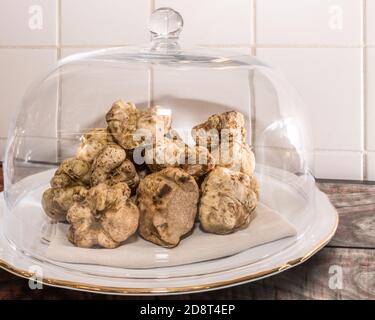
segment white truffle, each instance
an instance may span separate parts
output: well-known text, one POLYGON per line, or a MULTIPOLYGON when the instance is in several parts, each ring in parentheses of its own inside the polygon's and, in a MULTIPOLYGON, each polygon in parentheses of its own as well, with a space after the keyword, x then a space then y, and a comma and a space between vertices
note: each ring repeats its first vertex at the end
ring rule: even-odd
POLYGON ((149 108, 143 111, 138 110, 134 104, 130 103, 125 103, 121 101, 117 101, 112 106, 106 117, 109 132, 112 134, 114 140, 122 147, 127 150, 131 150, 135 148, 146 141, 151 144, 156 140, 158 136, 163 137, 165 133, 167 133, 171 125, 171 119, 170 115, 161 112, 161 108, 157 106, 149 108))
POLYGON ((159 245, 166 247, 172 247, 177 246, 183 236, 190 232, 194 225, 196 215, 199 196, 199 188, 194 178, 181 169, 171 167, 151 174, 147 176, 141 181, 137 191, 137 202, 140 212, 140 218, 139 233, 145 239, 159 245))
POLYGON ((199 208, 199 218, 202 229, 210 233, 223 234, 227 234, 243 228, 247 227, 254 216, 254 210, 258 202, 257 185, 255 176, 249 176, 240 172, 235 172, 226 168, 216 167, 205 179, 202 185, 202 195, 199 208))
POLYGON ((81 202, 77 201, 69 209, 67 215, 67 220, 71 225, 68 236, 69 240, 77 246, 87 248, 98 246, 106 248, 116 248, 136 232, 138 226, 139 216, 139 210, 129 197, 130 195, 130 190, 126 184, 122 183, 112 186, 102 183, 90 189, 87 197, 81 202))

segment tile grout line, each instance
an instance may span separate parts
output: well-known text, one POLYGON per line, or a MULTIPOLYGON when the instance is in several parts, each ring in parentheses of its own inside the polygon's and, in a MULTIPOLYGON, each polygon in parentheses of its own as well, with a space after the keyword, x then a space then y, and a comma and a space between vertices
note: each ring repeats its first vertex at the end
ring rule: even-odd
POLYGON ((257 41, 256 32, 256 24, 257 20, 256 7, 256 0, 253 0, 252 3, 252 15, 251 13, 252 21, 252 29, 251 42, 253 43, 250 43, 251 50, 251 54, 254 56, 256 56, 256 45, 257 41))
POLYGON ((336 149, 330 149, 314 148, 315 153, 316 152, 327 153, 357 153, 363 154, 363 150, 350 150, 340 149, 334 150, 336 149))
POLYGON ((362 53, 362 74, 361 72, 362 80, 361 78, 362 86, 362 105, 361 103, 362 111, 362 135, 363 159, 362 158, 363 164, 363 180, 368 180, 368 157, 367 152, 368 144, 367 127, 368 123, 367 114, 368 103, 367 94, 368 93, 367 72, 368 67, 367 64, 367 47, 366 49, 367 41, 367 0, 363 0, 362 15, 362 46, 363 44, 362 53))
MULTIPOLYGON (((148 82, 149 90, 148 95, 149 103, 148 101, 149 107, 150 107, 154 105, 154 74, 153 69, 154 68, 150 67, 148 73, 148 82)), ((155 9, 156 3, 155 5, 155 0, 151 0, 150 3, 150 16, 156 8, 155 9)), ((151 37, 150 40, 151 42, 151 37)))
POLYGON ((62 33, 61 28, 61 8, 62 4, 61 1, 63 0, 57 0, 57 38, 56 45, 58 53, 58 59, 61 59, 61 37, 62 33))
MULTIPOLYGON (((345 45, 331 44, 265 44, 223 44, 200 44, 198 43, 193 45, 208 47, 206 48, 252 48, 256 49, 259 48, 276 49, 280 48, 295 49, 303 48, 310 49, 328 48, 332 49, 349 48, 375 48, 375 45, 369 44, 362 45, 360 44, 345 45)), ((114 47, 129 46, 133 44, 129 43, 115 44, 110 44, 68 44, 64 45, 60 44, 52 45, 0 45, 0 49, 54 49, 58 48, 62 49, 67 48, 93 48, 91 47, 100 48, 114 47)))
MULTIPOLYGON (((250 142, 252 147, 256 146, 255 145, 256 139, 256 127, 255 129, 256 121, 255 90, 254 83, 254 79, 255 73, 254 75, 255 70, 251 70, 248 78, 250 95, 250 115, 251 135, 250 142)), ((253 22, 252 20, 251 41, 253 43, 250 43, 251 47, 251 54, 256 57, 256 46, 255 48, 256 42, 256 0, 252 0, 252 11, 251 15, 253 22)))
MULTIPOLYGON (((290 44, 284 43, 286 44, 280 43, 258 43, 254 46, 257 48, 296 48, 294 49, 301 48, 353 48, 361 48, 365 46, 362 44, 337 44, 329 43, 325 44, 309 43, 300 43, 290 44)), ((373 47, 372 45, 368 45, 368 47, 373 47)))
POLYGON ((58 47, 56 43, 55 45, 0 45, 0 49, 55 49, 58 47))
POLYGON ((254 147, 256 142, 256 127, 255 129, 256 123, 256 114, 255 99, 254 78, 254 69, 249 71, 248 80, 250 99, 250 120, 249 118, 250 130, 251 134, 250 141, 251 146, 254 147))
MULTIPOLYGON (((56 119, 56 127, 57 133, 56 131, 57 141, 57 153, 56 158, 57 156, 57 161, 60 161, 61 157, 61 151, 62 153, 61 146, 61 111, 62 89, 62 76, 60 70, 59 71, 58 84, 57 99, 56 104, 57 102, 56 119)), ((62 55, 61 42, 62 29, 61 22, 62 13, 61 12, 62 0, 57 0, 57 59, 60 60, 62 55)))
MULTIPOLYGON (((155 11, 156 7, 155 9, 156 5, 156 0, 150 0, 149 13, 149 20, 152 14, 155 11)), ((150 36, 149 41, 151 42, 152 40, 152 36, 150 32, 150 36)), ((148 28, 148 25, 147 26, 148 28)))

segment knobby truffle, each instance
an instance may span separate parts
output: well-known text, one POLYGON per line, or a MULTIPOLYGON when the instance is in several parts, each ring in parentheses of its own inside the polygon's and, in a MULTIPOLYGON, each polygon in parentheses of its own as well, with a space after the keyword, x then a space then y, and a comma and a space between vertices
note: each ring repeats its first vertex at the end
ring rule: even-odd
POLYGON ((177 167, 182 169, 194 177, 198 178, 204 175, 215 167, 215 160, 206 147, 196 146, 190 147, 181 140, 177 139, 171 139, 165 137, 151 147, 146 149, 146 162, 151 171, 155 172, 170 167, 177 167))
POLYGON ((105 146, 110 143, 113 142, 111 134, 108 132, 107 128, 95 128, 82 135, 81 142, 76 154, 76 158, 83 161, 92 162, 105 146))
POLYGON ((255 176, 249 176, 240 172, 235 172, 226 168, 218 167, 209 173, 202 185, 202 197, 200 201, 199 218, 201 226, 205 231, 218 234, 227 234, 243 228, 247 227, 254 216, 254 210, 257 204, 258 198, 258 189, 255 176))
POLYGON ((56 188, 62 188, 74 186, 89 186, 90 182, 91 171, 91 167, 89 163, 85 161, 73 158, 70 158, 63 161, 55 173, 51 181, 51 187, 56 188))
POLYGON ((66 215, 69 209, 75 201, 81 201, 86 197, 87 193, 87 188, 80 186, 73 186, 75 187, 55 188, 50 188, 46 190, 43 194, 42 199, 42 206, 45 212, 53 221, 60 222, 66 222, 66 215))
POLYGON ((238 171, 246 174, 251 176, 254 174, 255 164, 255 157, 248 144, 235 142, 231 142, 229 143, 221 143, 218 148, 215 148, 211 153, 216 162, 216 165, 230 169, 234 171, 238 171))
POLYGON ((197 125, 193 127, 192 131, 192 135, 198 145, 202 145, 207 146, 210 151, 218 147, 220 143, 224 141, 227 143, 235 141, 238 142, 245 142, 246 138, 245 121, 244 116, 240 112, 234 111, 230 111, 220 114, 215 114, 210 116, 206 122, 197 125))
POLYGON ((137 202, 140 212, 139 233, 144 239, 165 247, 175 247, 180 241, 182 236, 190 232, 193 227, 196 215, 199 196, 199 188, 194 178, 181 169, 177 168, 167 168, 151 174, 145 177, 140 183, 137 193, 137 202))
POLYGON ((71 225, 68 237, 71 242, 80 247, 89 248, 96 246, 107 248, 116 248, 123 242, 136 232, 138 226, 139 216, 139 212, 137 207, 130 198, 130 190, 126 183, 120 183, 110 187, 106 184, 102 183, 92 188, 91 188, 86 198, 82 201, 76 201, 69 209, 67 215, 67 220, 71 225))
POLYGON ((121 101, 117 101, 112 106, 106 117, 109 132, 112 134, 114 140, 122 147, 127 150, 131 150, 135 148, 146 141, 149 143, 155 142, 159 135, 162 136, 169 131, 171 124, 171 119, 170 115, 166 115, 161 112, 159 107, 152 107, 142 111, 138 110, 134 104, 130 103, 125 103, 121 101))

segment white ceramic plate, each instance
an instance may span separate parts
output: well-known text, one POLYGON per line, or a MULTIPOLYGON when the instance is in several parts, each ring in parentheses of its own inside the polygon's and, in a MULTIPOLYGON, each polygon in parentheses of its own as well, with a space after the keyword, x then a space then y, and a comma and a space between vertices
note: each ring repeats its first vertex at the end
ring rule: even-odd
MULTIPOLYGON (((338 215, 326 196, 315 187, 309 190, 309 201, 305 200, 306 194, 294 186, 299 185, 298 177, 277 169, 266 169, 258 177, 261 183, 262 201, 276 210, 297 227, 297 236, 284 239, 252 248, 235 255, 209 261, 180 266, 146 269, 127 269, 88 265, 61 263, 49 260, 44 257, 46 246, 41 243, 39 237, 45 218, 40 205, 41 192, 46 189, 53 170, 46 171, 27 178, 21 182, 33 186, 32 191, 20 200, 12 213, 11 219, 25 219, 28 223, 19 228, 0 232, 0 267, 22 277, 30 278, 37 269, 40 279, 44 284, 79 290, 103 293, 137 295, 151 295, 185 293, 212 290, 257 280, 281 272, 305 261, 327 244, 336 230, 338 222, 338 215), (5 237, 10 234, 22 245, 23 250, 17 250, 15 245, 5 237), (274 190, 278 190, 276 196, 274 190)), ((2 194, 0 194, 0 226, 5 226, 5 204, 2 194)))

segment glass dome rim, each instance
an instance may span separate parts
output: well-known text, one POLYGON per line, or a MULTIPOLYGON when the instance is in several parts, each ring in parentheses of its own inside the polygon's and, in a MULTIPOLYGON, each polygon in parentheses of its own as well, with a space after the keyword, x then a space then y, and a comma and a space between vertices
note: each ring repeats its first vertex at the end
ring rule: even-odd
POLYGON ((97 62, 138 64, 143 64, 153 66, 159 65, 177 68, 181 67, 214 69, 229 68, 237 69, 239 68, 250 69, 258 67, 271 68, 271 66, 251 54, 242 53, 235 50, 237 48, 213 48, 201 46, 193 46, 178 50, 164 51, 155 51, 148 45, 139 46, 133 45, 118 46, 96 49, 83 52, 74 53, 59 60, 57 64, 57 68, 70 64, 82 62, 97 62))

